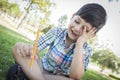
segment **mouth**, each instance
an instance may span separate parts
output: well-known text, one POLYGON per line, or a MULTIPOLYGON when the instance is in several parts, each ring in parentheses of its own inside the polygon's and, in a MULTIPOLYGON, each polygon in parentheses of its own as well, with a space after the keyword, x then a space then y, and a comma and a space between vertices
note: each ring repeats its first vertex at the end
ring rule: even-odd
POLYGON ((80 36, 78 35, 80 34, 75 33, 72 29, 71 31, 72 35, 76 37, 80 36))

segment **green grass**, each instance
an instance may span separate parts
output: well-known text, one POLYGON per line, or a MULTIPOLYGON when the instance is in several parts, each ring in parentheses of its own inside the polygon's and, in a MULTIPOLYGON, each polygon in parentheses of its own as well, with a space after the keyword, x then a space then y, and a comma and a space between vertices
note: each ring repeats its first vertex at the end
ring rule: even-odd
MULTIPOLYGON (((19 34, 4 27, 0 25, 0 80, 6 80, 6 74, 9 68, 13 63, 14 65, 14 60, 12 56, 12 52, 11 50, 13 45, 17 42, 25 42, 29 43, 33 42, 29 40, 25 37, 19 34)), ((97 72, 91 70, 87 70, 85 74, 82 79, 83 80, 111 80, 107 78, 97 72)), ((40 56, 43 56, 43 54, 46 50, 44 50, 40 53, 42 53, 40 56)))
POLYGON ((6 73, 8 69, 14 62, 12 55, 12 51, 11 50, 13 45, 17 42, 30 42, 30 40, 29 40, 25 37, 21 35, 6 28, 0 25, 0 80, 5 80, 6 74, 6 73))
POLYGON ((91 70, 87 70, 83 77, 82 76, 82 80, 112 80, 108 77, 107 77, 104 75, 96 71, 91 70))

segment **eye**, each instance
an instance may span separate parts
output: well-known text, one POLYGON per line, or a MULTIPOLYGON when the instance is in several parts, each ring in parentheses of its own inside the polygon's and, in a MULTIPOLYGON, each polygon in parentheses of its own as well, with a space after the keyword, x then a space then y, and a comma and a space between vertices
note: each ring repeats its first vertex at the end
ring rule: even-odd
POLYGON ((87 32, 91 31, 90 30, 87 26, 86 31, 87 32))
POLYGON ((75 23, 80 24, 80 22, 76 20, 75 19, 75 23))

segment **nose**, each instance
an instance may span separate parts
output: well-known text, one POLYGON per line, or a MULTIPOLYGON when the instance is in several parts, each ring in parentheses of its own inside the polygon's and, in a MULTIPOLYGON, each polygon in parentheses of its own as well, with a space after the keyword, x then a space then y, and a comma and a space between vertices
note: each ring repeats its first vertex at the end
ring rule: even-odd
POLYGON ((81 25, 78 26, 77 24, 74 28, 74 31, 75 29, 76 33, 79 33, 81 28, 81 25))

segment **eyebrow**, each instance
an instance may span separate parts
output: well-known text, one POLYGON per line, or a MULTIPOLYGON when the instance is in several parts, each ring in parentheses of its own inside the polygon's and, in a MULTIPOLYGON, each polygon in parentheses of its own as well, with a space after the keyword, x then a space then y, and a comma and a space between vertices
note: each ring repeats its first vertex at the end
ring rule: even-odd
POLYGON ((78 19, 81 21, 81 19, 79 15, 77 18, 78 19))

